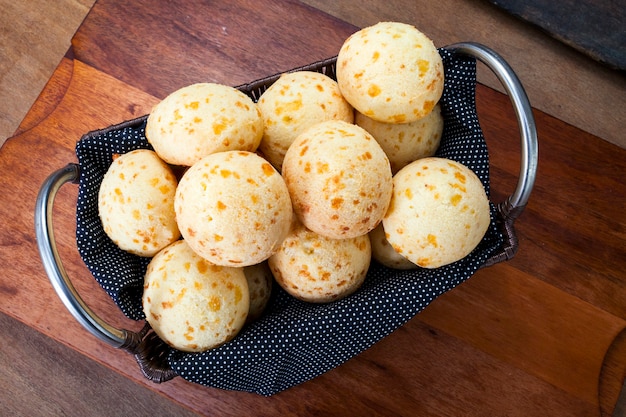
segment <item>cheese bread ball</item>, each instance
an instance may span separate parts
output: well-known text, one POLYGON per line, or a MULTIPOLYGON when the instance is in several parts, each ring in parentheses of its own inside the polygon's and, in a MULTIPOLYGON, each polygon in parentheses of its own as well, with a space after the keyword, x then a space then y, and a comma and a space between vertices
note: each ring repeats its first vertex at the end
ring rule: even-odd
POLYGON ((358 126, 341 121, 327 121, 315 125, 298 136, 286 154, 283 165, 283 175, 291 196, 295 212, 299 220, 309 229, 324 236, 332 238, 350 238, 366 234, 378 224, 387 210, 392 192, 392 174, 388 159, 381 147, 371 135, 358 126))
POLYGON ((98 200, 99 214, 105 234, 120 248, 139 256, 150 257, 180 237, 174 210, 174 197, 177 185, 177 180, 169 166, 162 161, 153 151, 140 149, 119 156, 112 162, 104 176, 99 189, 98 200))
POLYGON ((198 254, 217 265, 245 267, 262 262, 275 252, 288 232, 293 213, 288 190, 282 177, 269 162, 254 153, 239 151, 229 151, 211 154, 192 166, 182 177, 176 192, 174 204, 178 223, 181 234, 198 254))
POLYGON ((259 149, 268 160, 280 171, 285 153, 295 138, 306 129, 317 123, 328 120, 341 120, 352 123, 354 119, 353 110, 341 94, 336 81, 323 74, 309 71, 298 71, 284 74, 262 94, 258 103, 264 122, 264 133, 259 149))
POLYGON ((211 83, 199 83, 184 87, 172 93, 154 107, 147 120, 145 135, 148 141, 160 157, 168 163, 175 165, 190 166, 205 156, 217 152, 231 150, 255 151, 260 143, 263 132, 263 123, 260 112, 252 99, 233 87, 211 83))
POLYGON ((434 155, 440 144, 444 123, 439 104, 425 117, 411 123, 385 123, 376 121, 360 113, 356 113, 355 123, 369 132, 381 146, 390 160, 391 167, 394 174, 411 162, 418 159, 434 155))
POLYGON ((382 223, 380 223, 376 228, 369 233, 372 250, 372 258, 388 268, 403 270, 417 269, 417 266, 401 255, 391 246, 387 240, 382 223))
POLYGON ((362 284, 368 271, 371 259, 371 247, 368 235, 345 239, 333 239, 327 238, 307 229, 300 222, 294 222, 292 230, 282 244, 278 252, 267 260, 277 282, 286 292, 303 301, 315 303, 325 303, 341 299, 357 290, 362 284))
POLYGON ((216 347, 233 339, 244 325, 249 310, 249 297, 247 283, 242 268, 223 267, 214 265, 197 255, 183 240, 179 240, 161 251, 149 262, 144 281, 143 308, 147 321, 155 332, 164 342, 177 349, 188 352, 199 352, 216 347))
POLYGON ((337 60, 337 79, 340 90, 348 102, 361 113, 373 119, 387 123, 408 123, 421 118, 430 113, 442 95, 444 83, 444 75, 442 59, 432 41, 413 26, 397 22, 382 22, 375 25, 364 28, 350 36, 341 47, 337 60))
POLYGON ((269 267, 268 262, 266 261, 255 265, 248 266, 243 268, 245 276, 247 280, 250 298, 250 306, 248 316, 246 322, 249 323, 254 321, 261 317, 269 301, 272 292, 272 288, 274 279, 269 267))
POLYGON ((459 260, 466 256, 480 243, 490 224, 490 206, 484 187, 477 176, 467 167, 457 162, 443 158, 430 157, 415 161, 398 172, 394 177, 394 191, 389 210, 382 221, 387 239, 397 252, 419 266, 426 268, 436 268, 459 260))

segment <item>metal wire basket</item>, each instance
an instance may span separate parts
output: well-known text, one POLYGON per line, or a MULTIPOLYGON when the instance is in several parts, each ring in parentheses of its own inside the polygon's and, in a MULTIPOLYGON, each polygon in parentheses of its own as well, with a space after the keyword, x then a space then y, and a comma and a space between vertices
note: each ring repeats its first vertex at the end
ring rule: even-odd
MULTIPOLYGON (((529 101, 519 80, 509 65, 493 50, 477 43, 459 43, 440 49, 441 53, 452 59, 474 68, 476 60, 483 62, 500 80, 511 100, 519 125, 521 142, 519 179, 515 189, 506 200, 492 204, 492 229, 497 248, 484 249, 466 263, 461 262, 447 270, 435 271, 432 279, 426 274, 410 276, 411 272, 391 271, 377 266, 364 290, 349 297, 356 297, 354 302, 377 305, 376 299, 393 293, 394 300, 407 301, 410 307, 404 310, 399 307, 392 313, 398 317, 387 318, 364 343, 355 341, 353 349, 343 349, 341 337, 336 339, 338 353, 327 354, 322 346, 316 350, 316 342, 332 346, 333 334, 323 332, 321 337, 309 337, 303 329, 312 322, 331 321, 330 326, 341 327, 348 334, 364 337, 357 324, 350 324, 350 304, 331 303, 331 306, 304 306, 279 295, 269 303, 275 303, 266 321, 260 321, 243 330, 243 335, 228 343, 225 352, 216 353, 220 357, 202 356, 202 364, 210 363, 201 380, 185 373, 184 369, 196 357, 175 351, 160 340, 147 324, 138 332, 113 327, 96 315, 77 293, 59 257, 53 232, 52 211, 55 197, 60 187, 69 182, 80 183, 83 166, 73 163, 51 174, 41 187, 35 208, 35 226, 38 245, 44 268, 56 292, 66 307, 80 324, 92 334, 110 345, 133 354, 146 378, 155 382, 163 382, 180 375, 191 381, 220 388, 255 392, 264 395, 271 395, 323 373, 349 359, 409 320, 435 298, 468 278, 478 269, 511 259, 517 251, 519 245, 515 232, 514 223, 526 206, 534 184, 537 166, 537 133, 529 101), (252 338, 254 344, 261 340, 271 346, 265 352, 270 356, 256 368, 243 372, 235 368, 256 366, 246 354, 246 338, 252 338), (299 338, 303 347, 297 344, 282 348, 297 353, 268 353, 283 341, 299 338), (269 336, 278 322, 288 324, 292 321, 296 330, 269 336), (432 287, 427 294, 419 294, 410 282, 418 280, 432 287), (240 363, 226 370, 226 363, 240 363), (230 356, 226 362, 221 356, 226 352, 230 356), (239 338, 244 339, 243 345, 237 345, 239 338), (253 381, 250 377, 251 373, 257 376, 253 381), (219 368, 219 376, 212 375, 219 368), (233 359, 233 355, 246 357, 233 359), (398 281, 403 285, 398 289, 398 281)), ((131 131, 140 137, 147 115, 106 129, 87 134, 84 138, 98 138, 106 133, 131 131)), ((256 101, 261 95, 281 74, 278 74, 237 87, 256 101)), ((336 57, 294 69, 322 72, 335 80, 336 57)), ((366 312, 373 323, 386 313, 373 307, 366 312)), ((470 127, 481 137, 480 127, 476 123, 470 127)), ((472 91, 467 100, 474 106, 472 91)))

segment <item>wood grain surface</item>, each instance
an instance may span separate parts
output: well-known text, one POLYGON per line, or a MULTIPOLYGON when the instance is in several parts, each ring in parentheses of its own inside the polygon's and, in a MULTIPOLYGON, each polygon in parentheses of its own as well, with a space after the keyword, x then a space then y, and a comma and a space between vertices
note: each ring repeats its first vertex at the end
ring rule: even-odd
POLYGON ((358 29, 331 16, 317 13, 308 6, 293 0, 264 3, 262 11, 257 1, 215 2, 209 6, 201 1, 193 0, 167 6, 168 19, 163 19, 161 7, 141 7, 142 2, 125 3, 112 1, 98 2, 90 13, 88 22, 77 31, 72 42, 74 53, 77 59, 107 74, 160 98, 183 86, 200 81, 225 83, 237 85, 336 55, 345 38, 358 29), (158 57, 173 57, 169 59, 158 59, 158 57), (310 19, 315 16, 314 25, 310 19), (130 50, 125 45, 133 45, 130 50), (118 18, 125 15, 124 21, 118 18))
POLYGON ((0 145, 13 134, 47 82, 63 54, 68 50, 72 36, 96 0, 32 0, 26 1, 0 0, 0 74, 0 100, 4 103, 0 108, 0 145))
MULTIPOLYGON (((436 2, 408 0, 385 1, 377 0, 302 0, 302 2, 360 28, 384 20, 398 20, 414 24, 423 30, 441 46, 454 42, 472 40, 492 47, 504 56, 515 69, 522 80, 534 107, 619 146, 626 147, 626 137, 622 134, 626 113, 618 110, 626 108, 626 76, 623 71, 614 71, 546 34, 543 30, 510 14, 486 0, 440 0, 436 2)), ((70 44, 71 35, 95 0, 75 0, 14 2, 10 0, 0 0, 0 27, 7 28, 0 33, 0 99, 13 105, 0 109, 0 143, 13 134, 70 44)), ((480 82, 502 92, 497 79, 487 71, 479 71, 480 82)), ((247 15, 251 20, 245 21, 238 17, 231 19, 239 21, 246 27, 257 25, 259 21, 253 13, 247 15)), ((121 25, 132 26, 132 20, 126 19, 121 25)))
MULTIPOLYGON (((104 415, 98 395, 113 401, 123 395, 126 406, 136 403, 137 415, 144 415, 152 401, 164 415, 190 411, 204 415, 404 415, 611 416, 626 372, 626 298, 625 199, 626 151, 542 112, 535 111, 540 143, 539 173, 530 203, 517 223, 521 250, 513 260, 482 270, 459 287, 443 295, 409 323, 362 354, 322 376, 270 398, 201 387, 178 378, 160 385, 146 381, 130 355, 105 345, 86 332, 65 309, 51 287, 39 259, 33 229, 33 207, 40 185, 51 172, 75 160, 74 144, 86 132, 146 114, 165 93, 188 82, 207 79, 234 85, 332 55, 355 27, 295 1, 217 2, 204 14, 201 3, 151 4, 139 1, 129 10, 126 1, 99 1, 74 38, 73 51, 64 58, 19 129, 0 150, 0 163, 11 168, 0 171, 0 193, 8 204, 1 204, 0 282, 2 329, 16 328, 13 338, 4 338, 0 357, 10 371, 0 382, 15 414, 31 415, 21 403, 28 394, 41 410, 47 403, 51 414, 78 415, 104 415), (58 361, 76 361, 75 373, 49 377, 49 388, 39 378, 58 361), (56 341, 43 352, 37 352, 38 339, 30 341, 25 325, 56 341), (288 10, 300 24, 268 29, 264 22, 278 25, 288 10), (99 374, 103 384, 88 385, 99 374), (256 24, 243 27, 253 15, 256 24), (209 22, 196 17, 211 15, 209 22)), ((493 199, 499 202, 512 192, 517 180, 519 156, 516 119, 505 96, 480 84, 477 89, 477 106, 491 155, 493 199)), ((60 190, 54 209, 56 238, 63 261, 78 290, 95 312, 114 325, 136 330, 142 325, 125 319, 91 277, 79 257, 74 243, 76 187, 69 184, 60 190)))
POLYGON ((154 406, 158 406, 159 415, 187 417, 198 415, 172 401, 164 401, 160 395, 126 378, 103 365, 95 362, 38 332, 34 332, 26 325, 1 313, 0 318, 0 327, 4 336, 0 342, 0 365, 3 371, 0 380, 3 416, 17 416, 40 417, 71 415, 80 416, 155 416, 154 406), (124 395, 116 394, 112 403, 112 394, 120 392, 124 395))

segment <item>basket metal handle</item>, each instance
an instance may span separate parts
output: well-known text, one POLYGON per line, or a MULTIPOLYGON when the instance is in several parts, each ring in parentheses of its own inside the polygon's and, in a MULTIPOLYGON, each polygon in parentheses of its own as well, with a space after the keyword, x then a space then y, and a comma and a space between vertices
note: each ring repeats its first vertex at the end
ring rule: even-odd
POLYGON ((500 216, 497 220, 505 237, 505 241, 501 250, 486 261, 481 267, 487 267, 514 257, 518 248, 518 240, 513 226, 515 221, 523 211, 527 204, 535 181, 538 161, 538 143, 536 126, 531 106, 525 91, 519 79, 511 67, 501 56, 491 49, 479 43, 464 42, 450 45, 445 49, 475 58, 484 63, 497 77, 505 89, 510 99, 517 118, 520 131, 521 147, 521 153, 520 170, 516 189, 505 201, 498 204, 497 209, 500 216))
POLYGON ((511 214, 517 217, 519 210, 526 206, 534 184, 536 176, 538 155, 538 146, 536 126, 531 106, 525 91, 519 79, 509 65, 499 54, 482 44, 467 42, 453 44, 445 48, 475 58, 486 64, 497 77, 505 89, 511 101, 519 124, 521 139, 521 164, 517 187, 512 195, 507 199, 505 212, 517 210, 517 214, 511 214))
POLYGON ((55 240, 52 219, 53 206, 56 195, 61 186, 69 182, 78 183, 80 176, 80 168, 78 164, 71 163, 51 174, 42 185, 37 198, 35 209, 35 229, 38 248, 44 268, 54 289, 67 309, 81 325, 93 335, 112 346, 126 351, 133 354, 143 374, 148 380, 159 383, 172 379, 177 375, 169 366, 166 358, 163 354, 167 347, 151 330, 148 323, 138 332, 117 328, 108 324, 89 308, 79 295, 68 276, 58 253, 55 240))
POLYGON ((79 323, 97 337, 112 346, 118 348, 125 348, 137 343, 137 335, 133 332, 118 329, 106 323, 95 314, 85 303, 76 290, 68 276, 57 250, 52 221, 52 209, 57 192, 63 184, 70 182, 77 183, 80 175, 80 170, 78 164, 70 164, 50 175, 43 184, 38 195, 35 208, 35 229, 38 247, 44 268, 56 292, 65 306, 79 323))
MULTIPOLYGON (((52 212, 55 196, 62 185, 69 182, 78 183, 81 168, 73 163, 51 174, 43 184, 38 195, 35 210, 35 228, 38 247, 44 268, 56 292, 65 306, 80 324, 96 337, 114 347, 126 350, 134 354, 146 378, 159 383, 176 376, 164 366, 159 372, 154 373, 154 363, 147 363, 144 359, 146 346, 145 339, 150 327, 145 327, 138 333, 113 327, 102 320, 88 307, 77 292, 69 278, 57 251, 52 222, 52 212)), ((513 104, 521 131, 521 169, 517 186, 513 194, 504 202, 497 206, 505 232, 509 240, 508 247, 487 261, 486 266, 512 258, 517 248, 513 224, 526 205, 535 180, 537 164, 537 137, 535 124, 529 102, 521 83, 509 65, 496 53, 483 45, 475 43, 457 43, 445 48, 475 58, 485 63, 497 76, 504 86, 513 104)))

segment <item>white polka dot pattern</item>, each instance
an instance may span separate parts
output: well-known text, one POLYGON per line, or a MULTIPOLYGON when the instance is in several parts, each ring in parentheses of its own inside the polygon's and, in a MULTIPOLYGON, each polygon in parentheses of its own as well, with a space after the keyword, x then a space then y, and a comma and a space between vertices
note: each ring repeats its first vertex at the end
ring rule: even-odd
POLYGON ((107 129, 86 134, 77 144, 76 151, 80 167, 79 191, 77 205, 77 227, 76 236, 79 253, 101 287, 109 294, 125 315, 135 320, 144 319, 141 303, 143 288, 143 276, 150 259, 136 256, 119 249, 106 235, 100 220, 98 210, 98 198, 99 186, 115 154, 121 154, 142 148, 152 149, 145 138, 145 117, 121 125, 116 129, 107 129))
MULTIPOLYGON (((266 313, 259 321, 247 327, 232 341, 216 349, 201 353, 185 353, 171 349, 169 356, 169 364, 177 374, 192 382, 223 389, 255 392, 262 395, 271 395, 320 375, 363 351, 407 322, 437 297, 469 278, 502 244, 503 238, 495 224, 495 208, 491 205, 492 224, 481 244, 467 257, 455 263, 436 269, 421 269, 410 271, 398 271, 373 263, 363 286, 354 294, 340 301, 321 305, 298 301, 276 286, 266 313)), ((141 296, 143 277, 148 260, 120 251, 103 232, 97 212, 97 195, 99 184, 114 154, 149 147, 144 135, 145 117, 125 124, 86 135, 78 144, 76 150, 81 170, 77 211, 77 243, 81 256, 99 283, 128 317, 138 320, 142 319, 141 296)), ((477 173, 489 195, 489 163, 486 145, 475 111, 475 63, 473 59, 454 56, 447 50, 441 49, 446 78, 442 104, 445 126, 438 155, 461 162, 477 173)))

